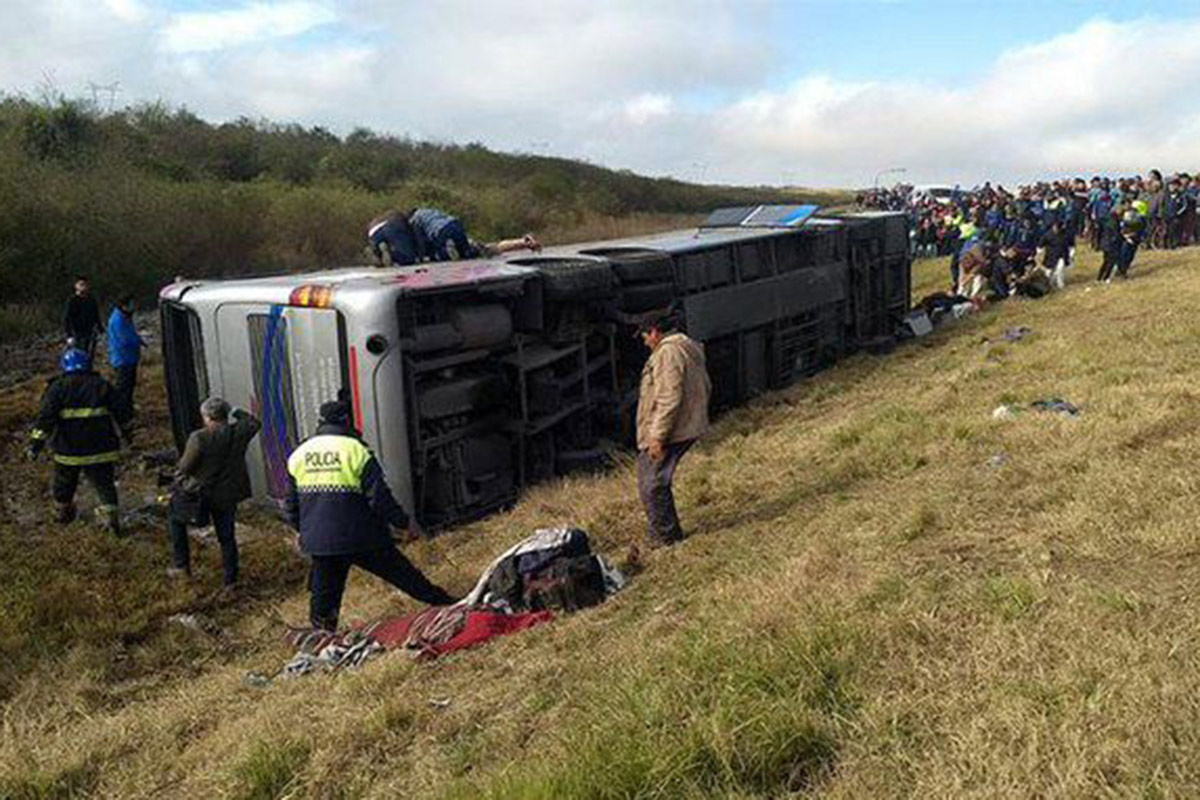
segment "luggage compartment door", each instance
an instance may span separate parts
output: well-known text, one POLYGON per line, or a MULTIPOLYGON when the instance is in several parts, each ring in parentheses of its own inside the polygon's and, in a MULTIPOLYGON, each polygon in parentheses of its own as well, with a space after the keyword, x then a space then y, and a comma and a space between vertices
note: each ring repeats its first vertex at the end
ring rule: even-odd
POLYGON ((233 404, 247 407, 263 421, 262 430, 247 454, 255 497, 280 503, 287 497, 287 459, 296 446, 315 431, 321 403, 337 399, 346 391, 348 380, 344 325, 338 311, 330 309, 236 304, 222 306, 218 313, 222 349, 225 398, 233 404))

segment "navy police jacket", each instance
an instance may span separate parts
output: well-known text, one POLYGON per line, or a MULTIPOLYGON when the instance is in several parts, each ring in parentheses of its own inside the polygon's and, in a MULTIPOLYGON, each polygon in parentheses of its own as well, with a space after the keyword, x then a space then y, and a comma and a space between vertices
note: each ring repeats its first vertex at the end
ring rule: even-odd
POLYGON ((393 497, 378 463, 371 451, 352 430, 334 425, 321 425, 313 437, 301 444, 287 459, 291 485, 286 510, 289 523, 299 531, 302 551, 311 555, 342 555, 376 550, 392 546, 391 527, 406 527, 409 518, 393 497))

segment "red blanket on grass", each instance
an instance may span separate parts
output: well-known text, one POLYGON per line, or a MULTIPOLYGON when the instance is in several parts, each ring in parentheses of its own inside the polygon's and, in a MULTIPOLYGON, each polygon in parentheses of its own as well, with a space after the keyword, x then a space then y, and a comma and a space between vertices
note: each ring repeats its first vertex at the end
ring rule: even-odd
POLYGON ((382 619, 364 626, 356 626, 344 634, 315 631, 297 631, 288 636, 288 642, 305 651, 315 653, 332 644, 341 642, 347 637, 368 637, 387 649, 403 648, 413 652, 419 659, 432 660, 444 654, 473 647, 500 636, 522 631, 553 619, 554 615, 551 611, 506 614, 485 606, 454 606, 431 607, 415 614, 382 619))

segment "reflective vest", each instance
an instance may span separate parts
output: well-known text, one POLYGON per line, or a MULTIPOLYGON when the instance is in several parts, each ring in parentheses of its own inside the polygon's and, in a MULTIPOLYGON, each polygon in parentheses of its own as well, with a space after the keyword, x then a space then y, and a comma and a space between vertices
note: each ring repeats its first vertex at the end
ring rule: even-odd
POLYGON ((299 531, 302 550, 312 555, 340 555, 380 549, 392 545, 390 526, 401 527, 407 524, 407 516, 394 500, 375 457, 364 443, 350 432, 331 426, 322 426, 315 436, 301 444, 288 458, 288 471, 293 484, 288 506, 289 519, 299 531))

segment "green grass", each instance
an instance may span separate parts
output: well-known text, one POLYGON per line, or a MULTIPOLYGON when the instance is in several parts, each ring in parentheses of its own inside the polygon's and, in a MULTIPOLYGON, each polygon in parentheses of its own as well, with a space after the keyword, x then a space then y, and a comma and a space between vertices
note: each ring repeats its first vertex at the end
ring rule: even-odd
MULTIPOLYGON (((1200 795, 1200 603, 1194 527, 1200 411, 1191 368, 1200 358, 1198 252, 1143 253, 1130 283, 1096 288, 1084 279, 1097 265, 1089 254, 1065 294, 998 305, 883 357, 860 355, 819 376, 730 413, 682 464, 677 488, 688 541, 650 555, 628 589, 602 606, 428 665, 388 654, 351 673, 249 687, 244 674, 275 670, 290 655, 280 636, 283 621, 305 616, 303 565, 278 543, 274 524, 255 518, 245 550, 251 595, 223 605, 211 597, 219 582, 214 548, 200 553, 201 585, 182 591, 157 577, 168 559, 164 532, 149 525, 119 547, 80 526, 62 532, 28 513, 44 502, 45 467, 12 463, 20 500, 0 520, 6 709, 0 720, 0 796, 250 796, 391 798, 1184 797, 1200 795), (1084 408, 1078 420, 1029 411, 1008 422, 990 418, 995 405, 1059 396, 1084 408), (164 621, 180 609, 204 612, 224 629, 220 637, 199 637, 164 621), (981 341, 1022 323, 1036 332, 991 360, 981 341)), ((535 527, 572 521, 617 561, 644 533, 631 467, 596 478, 566 478, 534 489, 513 510, 410 547, 409 556, 451 589, 464 589, 497 551, 535 527)), ((347 622, 415 607, 368 576, 354 575, 344 604, 347 622)), ((1 420, 14 431, 38 385, 34 381, 0 397, 1 420)), ((945 283, 944 261, 919 265, 917 295, 945 283)), ((136 495, 149 478, 130 468, 121 489, 136 495)), ((159 419, 163 408, 150 381, 141 402, 159 419)))
POLYGON ((37 772, 8 780, 0 780, 0 798, 7 800, 70 800, 86 797, 90 794, 99 776, 98 770, 87 764, 80 764, 48 772, 37 772))
POLYGON ((251 751, 233 770, 236 786, 233 796, 239 800, 278 800, 288 795, 298 782, 310 753, 310 748, 306 743, 289 740, 272 742, 259 742, 251 751))

